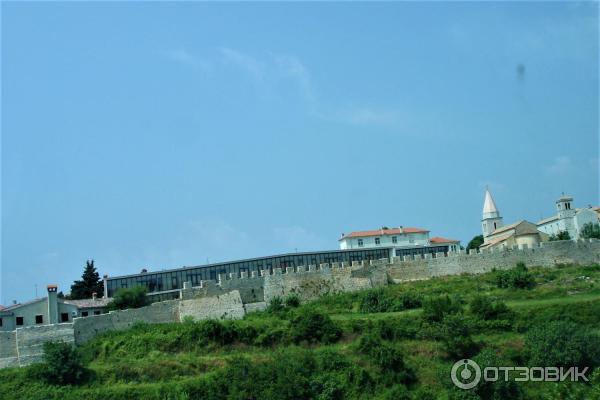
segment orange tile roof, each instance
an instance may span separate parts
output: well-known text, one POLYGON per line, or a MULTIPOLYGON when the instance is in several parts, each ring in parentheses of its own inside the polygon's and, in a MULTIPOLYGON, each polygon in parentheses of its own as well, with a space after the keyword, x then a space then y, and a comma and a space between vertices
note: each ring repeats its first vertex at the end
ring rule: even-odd
POLYGON ((431 244, 432 243, 458 243, 459 241, 460 240, 449 239, 441 237, 434 237, 430 239, 431 244))
POLYGON ((426 233, 430 231, 424 229, 412 227, 402 227, 404 228, 381 229, 377 230, 352 232, 348 234, 343 236, 340 240, 342 240, 346 238, 355 237, 384 236, 385 235, 396 235, 404 233, 426 233))

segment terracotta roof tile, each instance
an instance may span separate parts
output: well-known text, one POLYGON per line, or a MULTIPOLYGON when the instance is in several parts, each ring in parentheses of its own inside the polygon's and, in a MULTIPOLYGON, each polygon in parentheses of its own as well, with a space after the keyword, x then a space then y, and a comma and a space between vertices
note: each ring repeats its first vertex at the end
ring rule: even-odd
POLYGON ((426 233, 430 231, 424 229, 412 227, 404 227, 402 228, 381 229, 377 230, 363 231, 352 232, 348 234, 343 236, 340 240, 353 237, 366 237, 375 236, 396 235, 404 233, 426 233))
POLYGON ((432 243, 458 243, 459 241, 460 240, 449 239, 441 237, 434 237, 430 239, 431 244, 432 243))

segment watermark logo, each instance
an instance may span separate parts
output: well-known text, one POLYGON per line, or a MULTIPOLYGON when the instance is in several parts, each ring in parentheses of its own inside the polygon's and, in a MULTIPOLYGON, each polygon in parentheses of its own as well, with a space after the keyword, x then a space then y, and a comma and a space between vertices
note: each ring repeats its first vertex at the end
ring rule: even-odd
POLYGON ((508 367, 504 366, 494 367, 486 367, 482 370, 480 366, 474 361, 469 359, 463 359, 456 362, 453 366, 451 372, 451 379, 455 386, 467 390, 476 387, 482 379, 486 382, 494 382, 500 380, 508 381, 512 379, 517 382, 532 381, 562 382, 566 380, 575 381, 582 380, 588 382, 586 375, 589 368, 586 367, 581 370, 577 367, 508 367))
POLYGON ((481 378, 481 369, 478 364, 474 361, 469 359, 463 359, 456 362, 453 366, 451 372, 451 378, 454 385, 460 388, 465 390, 474 388, 480 382, 481 378))

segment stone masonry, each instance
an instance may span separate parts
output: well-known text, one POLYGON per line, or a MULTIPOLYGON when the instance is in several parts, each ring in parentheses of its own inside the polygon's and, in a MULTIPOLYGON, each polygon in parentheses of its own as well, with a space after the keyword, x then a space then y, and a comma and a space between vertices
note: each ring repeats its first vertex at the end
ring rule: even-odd
POLYGON ((523 261, 528 266, 552 267, 563 264, 589 265, 600 264, 600 240, 591 239, 584 241, 570 241, 546 242, 535 248, 519 248, 473 253, 463 251, 447 254, 440 253, 435 256, 394 258, 390 262, 386 259, 367 263, 359 262, 303 267, 282 269, 275 269, 272 274, 262 270, 260 275, 219 276, 219 282, 203 281, 199 287, 192 287, 188 281, 180 293, 180 299, 154 303, 145 307, 74 319, 71 323, 26 327, 7 332, 0 332, 0 368, 22 366, 38 361, 41 357, 43 344, 48 341, 62 341, 81 344, 106 331, 127 329, 137 322, 154 323, 181 322, 184 318, 201 319, 240 319, 247 313, 263 310, 276 297, 297 295, 303 303, 326 294, 354 291, 383 286, 392 281, 398 283, 448 275, 485 273, 495 269, 508 269, 523 261))

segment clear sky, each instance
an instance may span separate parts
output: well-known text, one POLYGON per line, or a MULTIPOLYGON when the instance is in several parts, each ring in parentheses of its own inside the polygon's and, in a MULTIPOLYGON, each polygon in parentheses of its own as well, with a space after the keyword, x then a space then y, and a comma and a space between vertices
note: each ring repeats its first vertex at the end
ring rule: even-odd
POLYGON ((555 200, 563 191, 574 196, 576 207, 598 204, 598 3, 502 3, 480 2, 452 3, 66 3, 2 2, 2 304, 34 298, 36 283, 41 296, 49 282, 64 290, 81 275, 86 259, 94 258, 101 274, 137 273, 143 267, 153 270, 288 252, 335 249, 341 232, 402 225, 428 228, 434 234, 467 241, 479 233, 484 190, 488 184, 507 223, 553 215, 555 200))

